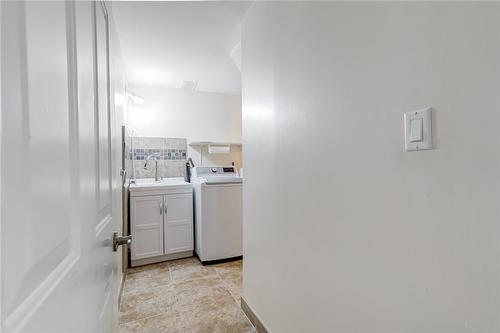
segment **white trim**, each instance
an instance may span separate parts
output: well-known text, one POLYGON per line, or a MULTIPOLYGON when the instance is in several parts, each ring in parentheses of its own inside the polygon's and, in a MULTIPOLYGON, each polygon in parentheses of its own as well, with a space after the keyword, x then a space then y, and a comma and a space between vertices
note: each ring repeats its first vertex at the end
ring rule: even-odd
MULTIPOLYGON (((0 43, 0 183, 1 185, 2 155, 1 147, 2 145, 2 113, 3 115, 2 108, 2 73, 1 68, 2 60, 1 62, 2 56, 2 52, 1 41, 0 43)), ((2 333, 4 324, 2 320, 3 316, 2 311, 2 303, 3 305, 2 296, 2 287, 0 287, 0 333, 2 333)), ((2 242, 0 236, 0 281, 3 275, 2 270, 2 242)), ((0 235, 2 235, 2 221, 1 217, 2 211, 1 206, 2 208, 2 204, 1 189, 0 191, 0 235)), ((0 36, 2 36, 2 24, 3 20, 1 19, 2 15, 2 3, 0 3, 0 36)))
POLYGON ((122 298, 124 285, 125 283, 126 274, 122 274, 121 276, 119 289, 118 294, 118 305, 117 303, 118 309, 119 309, 121 305, 122 298))
POLYGON ((77 57, 76 34, 76 18, 74 2, 65 2, 66 28, 67 57, 68 67, 68 124, 70 131, 69 142, 72 149, 70 153, 71 167, 70 173, 71 187, 71 216, 70 239, 71 249, 79 258, 81 251, 81 245, 80 240, 81 228, 80 213, 81 209, 80 196, 80 182, 79 178, 80 170, 79 118, 78 97, 78 80, 77 57))

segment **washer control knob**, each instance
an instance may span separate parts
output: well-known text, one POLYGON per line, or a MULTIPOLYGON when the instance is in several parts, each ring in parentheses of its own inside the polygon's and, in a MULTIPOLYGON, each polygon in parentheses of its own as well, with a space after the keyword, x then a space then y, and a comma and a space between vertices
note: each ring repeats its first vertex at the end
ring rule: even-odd
POLYGON ((216 168, 212 168, 211 170, 214 174, 215 172, 216 174, 217 170, 216 168))

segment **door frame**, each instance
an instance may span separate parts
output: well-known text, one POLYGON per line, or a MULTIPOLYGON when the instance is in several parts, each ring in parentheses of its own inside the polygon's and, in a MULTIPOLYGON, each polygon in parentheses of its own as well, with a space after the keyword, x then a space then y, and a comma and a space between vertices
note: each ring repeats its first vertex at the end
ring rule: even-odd
MULTIPOLYGON (((122 148, 121 154, 122 160, 121 172, 122 178, 121 184, 122 198, 122 235, 130 235, 129 224, 129 204, 128 187, 127 183, 128 179, 127 166, 128 147, 126 142, 127 138, 127 134, 126 125, 121 125, 122 148)), ((129 252, 129 246, 122 246, 122 276, 120 282, 118 300, 118 307, 120 307, 125 279, 128 270, 129 252)), ((125 103, 127 102, 125 96, 125 103)))
MULTIPOLYGON (((1 39, 2 33, 2 24, 0 23, 0 188, 1 190, 2 178, 2 141, 3 136, 2 127, 2 117, 3 113, 2 111, 3 107, 2 96, 2 69, 1 71, 2 65, 2 37, 1 39)), ((0 235, 2 234, 2 194, 0 189, 0 235)), ((0 302, 0 333, 4 332, 3 331, 3 321, 2 302, 0 302)), ((0 237, 0 278, 2 275, 2 249, 3 245, 2 242, 2 238, 0 237)), ((2 19, 2 3, 0 4, 0 22, 4 21, 2 19)), ((0 300, 3 300, 2 289, 0 286, 0 300)))

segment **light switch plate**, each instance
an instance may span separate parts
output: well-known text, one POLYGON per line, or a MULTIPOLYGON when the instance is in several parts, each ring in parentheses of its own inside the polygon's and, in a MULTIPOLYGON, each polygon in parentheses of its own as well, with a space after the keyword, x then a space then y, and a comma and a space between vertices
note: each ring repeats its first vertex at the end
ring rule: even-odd
POLYGON ((405 133, 405 151, 411 151, 428 150, 433 148, 432 135, 432 110, 430 107, 423 109, 404 113, 405 133), (422 119, 422 141, 411 142, 411 138, 415 138, 415 133, 411 133, 413 127, 414 130, 420 126, 412 126, 412 120, 417 120, 422 119))

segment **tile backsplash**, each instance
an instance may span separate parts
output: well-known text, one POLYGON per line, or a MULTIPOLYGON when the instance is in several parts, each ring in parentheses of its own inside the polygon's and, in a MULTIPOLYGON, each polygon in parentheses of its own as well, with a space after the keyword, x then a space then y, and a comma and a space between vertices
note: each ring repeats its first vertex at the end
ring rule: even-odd
POLYGON ((129 149, 129 155, 135 160, 146 160, 149 156, 154 155, 152 159, 163 160, 186 160, 186 149, 151 149, 137 148, 135 149, 129 149))
POLYGON ((183 138, 170 138, 148 137, 133 137, 129 139, 128 163, 127 164, 131 178, 152 178, 155 174, 155 163, 153 160, 158 160, 158 169, 160 177, 184 177, 185 173, 185 167, 187 156, 187 139, 183 138), (156 155, 149 160, 146 165, 146 158, 151 155, 156 155))

